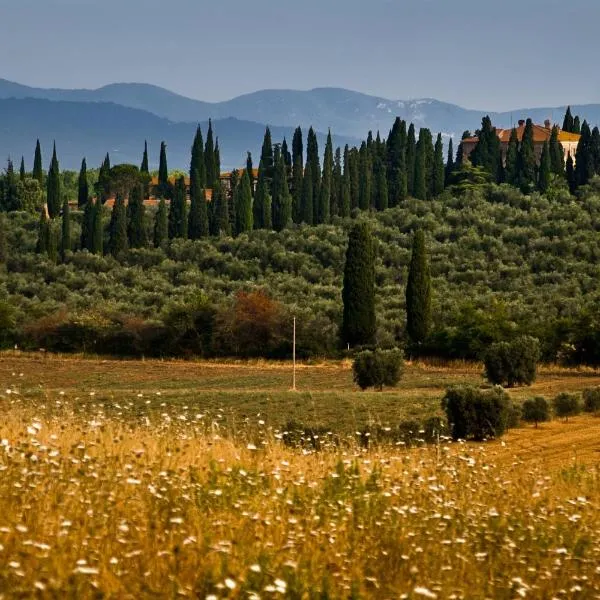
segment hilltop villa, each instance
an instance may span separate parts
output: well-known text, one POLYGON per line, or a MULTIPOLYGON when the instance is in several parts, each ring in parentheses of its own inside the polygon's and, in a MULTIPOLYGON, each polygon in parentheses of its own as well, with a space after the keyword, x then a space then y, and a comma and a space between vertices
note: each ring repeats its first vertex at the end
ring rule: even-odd
MULTIPOLYGON (((549 142, 552 131, 552 126, 550 120, 546 120, 543 126, 541 125, 533 124, 533 136, 535 149, 538 161, 541 155, 544 142, 549 142)), ((564 149, 565 162, 569 152, 575 163, 575 155, 578 143, 581 136, 579 134, 569 133, 560 129, 558 131, 558 139, 564 149)), ((509 141, 512 129, 495 129, 500 140, 503 157, 505 159, 509 141)), ((462 140, 463 156, 467 159, 478 142, 478 137, 476 136, 462 140)), ((516 129, 518 139, 521 143, 525 127, 525 120, 520 120, 516 129)))

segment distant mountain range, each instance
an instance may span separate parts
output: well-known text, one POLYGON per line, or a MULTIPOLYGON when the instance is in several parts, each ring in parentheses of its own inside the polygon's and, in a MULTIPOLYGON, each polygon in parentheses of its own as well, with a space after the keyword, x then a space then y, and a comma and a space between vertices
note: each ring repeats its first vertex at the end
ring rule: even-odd
MULTIPOLYGON (((336 144, 354 143, 364 138, 369 130, 386 136, 396 116, 448 136, 460 137, 463 131, 476 129, 487 113, 497 127, 509 127, 520 119, 530 117, 539 124, 548 119, 561 124, 566 106, 522 109, 499 113, 468 109, 433 99, 391 100, 337 88, 320 88, 307 91, 279 90, 262 90, 223 102, 211 103, 188 98, 153 85, 133 83, 111 84, 95 90, 40 89, 0 79, 0 152, 18 157, 27 148, 26 156, 31 153, 30 148, 36 137, 47 141, 56 138, 63 164, 72 168, 85 153, 92 164, 108 150, 115 154, 115 160, 139 161, 140 146, 146 138, 155 146, 164 138, 169 146, 170 167, 186 167, 194 126, 212 119, 220 139, 224 166, 243 165, 247 149, 258 159, 265 124, 272 125, 274 140, 281 140, 285 134, 290 142, 292 129, 299 125, 306 131, 310 125, 323 136, 329 128, 336 137, 336 144), (19 121, 21 129, 15 128, 15 118, 19 121)), ((600 104, 572 106, 572 111, 594 125, 600 123, 600 104)))

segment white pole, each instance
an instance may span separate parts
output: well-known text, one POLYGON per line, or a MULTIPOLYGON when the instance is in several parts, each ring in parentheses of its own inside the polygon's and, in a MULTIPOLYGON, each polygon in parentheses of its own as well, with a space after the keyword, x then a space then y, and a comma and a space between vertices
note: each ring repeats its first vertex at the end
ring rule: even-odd
POLYGON ((296 317, 294 317, 293 322, 293 383, 292 390, 296 392, 296 317))

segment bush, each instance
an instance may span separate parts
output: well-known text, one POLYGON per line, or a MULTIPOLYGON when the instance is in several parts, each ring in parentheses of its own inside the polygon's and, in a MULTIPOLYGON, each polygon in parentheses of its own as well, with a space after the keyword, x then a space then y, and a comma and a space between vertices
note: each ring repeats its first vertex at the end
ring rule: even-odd
POLYGON ((375 387, 381 390, 384 385, 389 386, 395 386, 401 378, 403 367, 403 361, 401 351, 398 349, 386 350, 362 351, 357 355, 353 364, 354 380, 359 386, 363 390, 369 387, 375 387))
POLYGON ((568 416, 573 416, 578 414, 581 412, 581 408, 579 400, 575 394, 571 394, 564 392, 562 392, 555 397, 553 401, 554 412, 557 417, 564 417, 568 423, 568 416))
POLYGON ((445 410, 453 439, 473 439, 478 441, 502 436, 509 425, 512 404, 506 392, 501 387, 496 387, 490 390, 482 390, 469 386, 456 386, 448 389, 442 401, 442 408, 445 410))
POLYGON ((529 336, 521 336, 510 342, 501 342, 494 344, 489 348, 484 357, 485 369, 485 375, 490 382, 497 385, 505 385, 512 387, 517 384, 529 385, 535 381, 537 372, 537 364, 540 354, 539 340, 529 336))
POLYGON ((529 422, 534 422, 537 429, 538 423, 550 420, 550 407, 545 398, 538 396, 527 400, 523 403, 522 412, 522 420, 529 422))
POLYGON ((588 388, 583 391, 584 411, 590 413, 600 412, 600 386, 595 388, 588 388))

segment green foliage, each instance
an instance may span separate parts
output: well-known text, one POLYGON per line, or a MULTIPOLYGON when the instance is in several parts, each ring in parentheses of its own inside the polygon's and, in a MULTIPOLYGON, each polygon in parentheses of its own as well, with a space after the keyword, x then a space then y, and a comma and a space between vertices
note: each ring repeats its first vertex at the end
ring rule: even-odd
POLYGON ((425 245, 425 238, 423 230, 419 230, 414 233, 412 252, 407 282, 406 294, 407 332, 412 343, 417 347, 425 341, 429 333, 431 325, 431 280, 425 245))
POLYGON ((485 371, 485 376, 491 383, 511 387, 519 384, 530 385, 535 381, 537 373, 537 365, 540 355, 539 341, 535 338, 528 336, 520 336, 509 342, 501 342, 491 345, 484 357, 485 371))
POLYGON ((56 154, 56 146, 54 146, 52 158, 47 179, 46 197, 47 201, 48 213, 50 220, 59 215, 61 204, 61 184, 59 166, 56 154))
POLYGON ((145 224, 145 207, 143 201, 143 187, 141 183, 137 183, 130 192, 127 210, 128 215, 127 224, 127 235, 130 248, 142 248, 147 246, 148 240, 145 224))
POLYGON ((529 422, 534 422, 537 428, 539 423, 551 420, 550 419, 550 405, 544 397, 539 396, 525 400, 522 407, 522 420, 529 422))
POLYGON ((373 343, 376 332, 375 297, 375 249, 371 232, 367 223, 357 223, 350 231, 347 250, 342 294, 343 306, 343 317, 341 333, 342 341, 352 346, 359 346, 373 343))
POLYGON ((191 176, 190 195, 190 206, 188 218, 188 237, 193 240, 200 239, 209 235, 209 227, 208 208, 204 189, 201 185, 201 175, 199 175, 198 170, 194 169, 191 176))
POLYGON ((277 150, 275 154, 275 170, 272 185, 272 224, 275 231, 280 231, 291 225, 292 209, 292 200, 289 191, 287 180, 287 169, 282 154, 277 150))
POLYGON ((536 159, 533 135, 533 124, 531 119, 527 119, 524 130, 517 158, 517 178, 516 182, 524 193, 532 191, 535 187, 537 179, 536 176, 536 159))
POLYGON ((385 386, 393 387, 399 382, 402 374, 403 366, 402 352, 398 349, 385 350, 377 349, 373 351, 369 350, 363 351, 357 354, 353 364, 354 380, 361 389, 366 389, 370 387, 374 387, 380 390, 385 386))
POLYGON ((253 205, 253 225, 254 229, 272 229, 272 207, 271 198, 268 189, 268 185, 266 178, 265 170, 260 167, 258 177, 257 188, 255 194, 253 205))
POLYGON ((66 198, 63 203, 62 212, 62 219, 61 240, 60 251, 61 261, 65 262, 67 254, 72 249, 71 232, 71 220, 69 204, 66 198))
POLYGON ((191 153, 191 157, 189 174, 190 178, 190 196, 193 198, 199 198, 199 191, 204 189, 206 186, 206 165, 204 153, 204 146, 201 128, 198 125, 193 143, 191 153))
POLYGON ((492 125, 491 118, 487 116, 482 119, 482 126, 478 136, 478 141, 469 158, 473 166, 482 168, 488 173, 493 181, 500 183, 503 179, 503 173, 501 147, 499 139, 496 130, 492 125))
POLYGON ((44 176, 42 164, 42 157, 40 144, 39 139, 37 139, 34 157, 34 162, 32 174, 32 177, 38 181, 40 187, 44 187, 44 176))
POLYGON ((86 160, 87 159, 83 158, 79 175, 78 180, 78 207, 80 208, 84 207, 87 203, 89 199, 89 186, 87 176, 87 167, 86 160))
POLYGON ((588 388, 583 390, 584 411, 590 413, 596 413, 600 412, 600 387, 596 387, 592 388, 588 388))
POLYGON ((168 217, 168 231, 169 239, 180 238, 187 238, 188 230, 188 222, 185 179, 182 175, 176 182, 172 199, 170 203, 168 217))
POLYGON ((306 167, 303 179, 303 183, 301 201, 301 211, 300 222, 310 225, 313 224, 314 207, 313 180, 311 166, 309 162, 306 167))
POLYGON ((558 417, 563 417, 567 423, 570 416, 575 416, 581 412, 581 405, 577 395, 564 392, 557 395, 553 400, 553 404, 554 414, 558 417))
POLYGON ((217 168, 214 142, 212 122, 209 118, 209 125, 205 147, 204 154, 206 181, 206 186, 211 189, 214 189, 219 179, 220 174, 217 168))
POLYGON ((544 142, 540 159, 538 182, 538 189, 543 193, 547 192, 550 185, 551 171, 551 167, 549 147, 547 142, 544 142))
POLYGON ((170 198, 172 190, 168 178, 168 170, 166 150, 166 145, 164 141, 161 143, 159 161, 158 182, 158 186, 156 192, 160 198, 170 198))
POLYGON ((252 231, 253 227, 252 196, 250 178, 247 170, 244 170, 240 183, 234 197, 235 197, 236 234, 252 231))
POLYGON ((169 226, 167 206, 164 198, 161 198, 159 202, 158 209, 155 215, 154 230, 153 240, 155 248, 162 248, 167 244, 169 237, 169 226))
POLYGON ((118 195, 112 210, 109 228, 109 251, 114 258, 121 260, 128 248, 127 223, 126 207, 122 196, 118 195))
POLYGON ((333 178, 333 150, 331 132, 328 135, 325 149, 321 185, 318 198, 317 223, 329 223, 331 215, 331 202, 333 178))
POLYGON ((511 402, 505 391, 498 387, 485 391, 469 386, 457 386, 448 389, 442 401, 442 407, 446 414, 451 430, 453 439, 471 439, 479 441, 502 436, 507 428, 509 423, 511 408, 511 402))
POLYGON ((559 130, 557 126, 554 126, 552 130, 549 146, 550 158, 550 164, 551 172, 557 175, 563 175, 565 168, 564 150, 558 138, 559 130))
POLYGON ((93 254, 102 255, 104 248, 104 235, 103 212, 103 207, 100 199, 96 199, 94 204, 93 219, 92 240, 91 245, 93 254))

